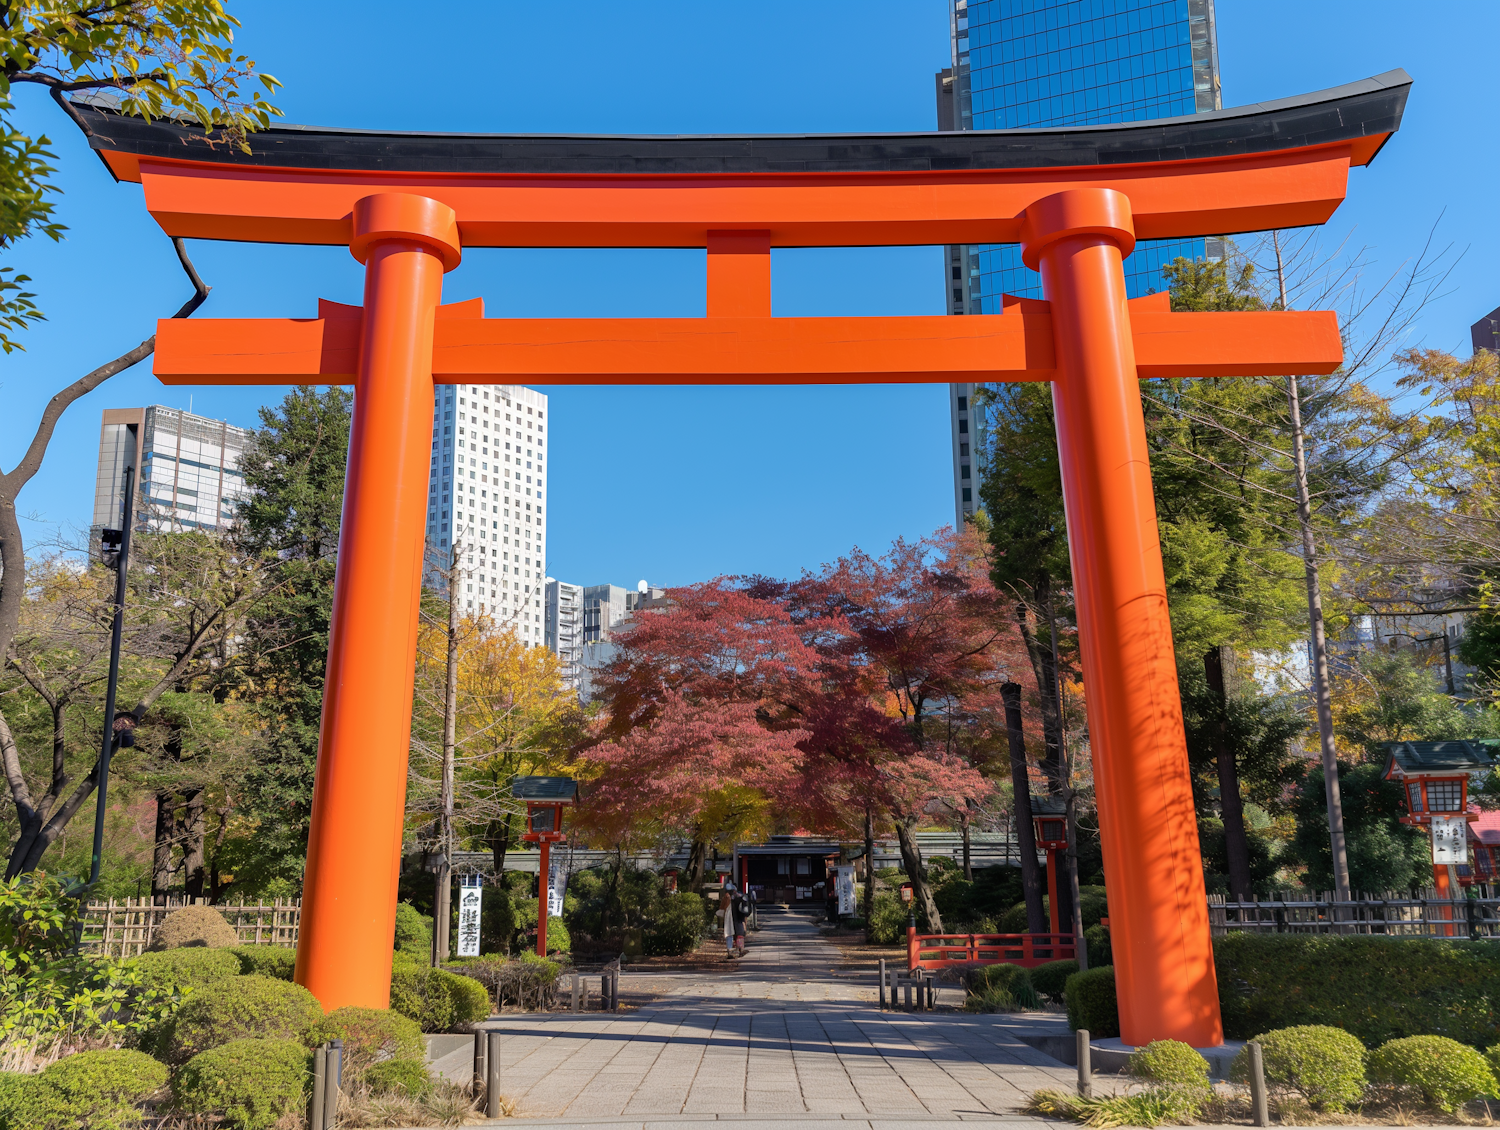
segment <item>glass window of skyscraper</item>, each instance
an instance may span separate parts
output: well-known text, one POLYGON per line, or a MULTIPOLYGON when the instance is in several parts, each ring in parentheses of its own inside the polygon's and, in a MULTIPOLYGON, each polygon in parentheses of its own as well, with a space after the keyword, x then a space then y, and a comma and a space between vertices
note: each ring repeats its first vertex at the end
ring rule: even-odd
MULTIPOLYGON (((1213 0, 949 0, 952 67, 937 76, 939 129, 1051 128, 1167 118, 1217 110, 1221 106, 1213 0)), ((1023 265, 1017 245, 947 247, 945 258, 945 286, 949 314, 999 314, 1005 293, 1026 298, 1043 298, 1040 276, 1023 265)), ((983 406, 968 399, 972 385, 954 385, 950 394, 955 520, 961 525, 976 509, 971 486, 983 457, 986 434, 983 406)), ((1139 242, 1123 266, 1130 298, 1165 289, 1162 268, 1176 258, 1218 258, 1223 254, 1220 240, 1198 238, 1139 242)))
MULTIPOLYGON (((1212 0, 951 0, 957 129, 1043 128, 1165 118, 1218 109, 1220 101, 1212 0)), ((964 294, 951 300, 953 313, 999 313, 1002 293, 1041 298, 1040 277, 1022 265, 1018 246, 967 247, 963 256, 964 294)), ((1202 258, 1211 250, 1201 239, 1141 242, 1124 265, 1131 297, 1162 289, 1161 268, 1175 257, 1202 258)))

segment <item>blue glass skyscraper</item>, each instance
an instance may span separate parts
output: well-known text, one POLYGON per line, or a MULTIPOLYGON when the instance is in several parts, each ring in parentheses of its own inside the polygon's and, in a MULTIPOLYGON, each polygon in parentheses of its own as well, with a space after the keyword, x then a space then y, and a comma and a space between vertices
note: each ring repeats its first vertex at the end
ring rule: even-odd
MULTIPOLYGON (((949 0, 953 66, 938 76, 939 129, 1044 128, 1166 118, 1211 111, 1221 107, 1213 0, 949 0)), ((1017 245, 949 247, 945 257, 949 314, 998 314, 1003 294, 1041 298, 1040 276, 1022 265, 1017 245)), ((956 515, 959 522, 976 507, 977 473, 969 452, 982 450, 983 421, 972 409, 972 387, 955 384, 951 397, 956 515)), ((1125 263, 1127 289, 1131 298, 1163 288, 1161 268, 1175 258, 1218 257, 1218 242, 1196 239, 1140 242, 1125 263)))

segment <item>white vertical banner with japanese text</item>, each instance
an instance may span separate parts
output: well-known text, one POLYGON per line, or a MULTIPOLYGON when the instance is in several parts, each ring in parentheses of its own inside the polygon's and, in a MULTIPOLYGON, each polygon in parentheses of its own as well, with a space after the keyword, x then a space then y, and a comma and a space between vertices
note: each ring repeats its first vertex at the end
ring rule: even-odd
POLYGON ((1467 848, 1468 822, 1463 815, 1448 816, 1442 815, 1432 815, 1431 822, 1432 857, 1434 865, 1462 865, 1468 863, 1467 848))
POLYGON ((568 875, 568 871, 557 855, 553 855, 549 861, 548 890, 548 917, 562 918, 565 891, 568 875))
POLYGON ((852 864, 842 864, 838 866, 836 876, 837 912, 841 917, 857 914, 854 877, 854 868, 852 864))
POLYGON ((460 888, 458 918, 457 955, 461 957, 479 956, 480 952, 482 889, 478 884, 477 880, 471 884, 466 880, 460 888))

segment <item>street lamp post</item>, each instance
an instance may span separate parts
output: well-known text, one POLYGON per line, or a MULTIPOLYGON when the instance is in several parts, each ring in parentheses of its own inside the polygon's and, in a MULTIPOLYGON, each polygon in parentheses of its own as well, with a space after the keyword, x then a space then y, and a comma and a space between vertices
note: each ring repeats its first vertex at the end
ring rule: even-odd
POLYGON ((97 771, 97 798, 89 883, 91 887, 98 882, 101 866, 102 844, 107 804, 107 791, 111 756, 117 745, 127 747, 134 745, 134 715, 117 718, 115 712, 133 510, 134 467, 128 465, 125 469, 121 530, 104 530, 101 535, 101 551, 106 564, 114 568, 117 575, 101 749, 97 771))

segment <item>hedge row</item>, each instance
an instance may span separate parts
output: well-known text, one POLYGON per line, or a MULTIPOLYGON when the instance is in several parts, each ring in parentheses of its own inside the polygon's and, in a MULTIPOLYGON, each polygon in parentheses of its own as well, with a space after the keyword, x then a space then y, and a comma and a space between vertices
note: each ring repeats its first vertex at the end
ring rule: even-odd
POLYGON ((1227 1038, 1248 1039, 1261 1032, 1302 1025, 1329 1025, 1350 1032, 1370 1047, 1413 1035, 1441 1035, 1478 1049, 1500 1043, 1500 943, 1480 941, 1348 935, 1259 935, 1232 933, 1216 939, 1214 945, 1221 1009, 1227 1038))
MULTIPOLYGON (((1214 940, 1220 1006, 1226 1038, 1244 1040, 1269 1031, 1315 1024, 1343 1029, 1370 1048, 1409 1036, 1442 1036, 1480 1050, 1500 1043, 1500 945, 1494 942, 1362 935, 1260 935, 1232 933, 1214 940)), ((1112 966, 1104 966, 1068 977, 1064 994, 1071 1024, 1097 1035, 1119 1035, 1112 966)))

